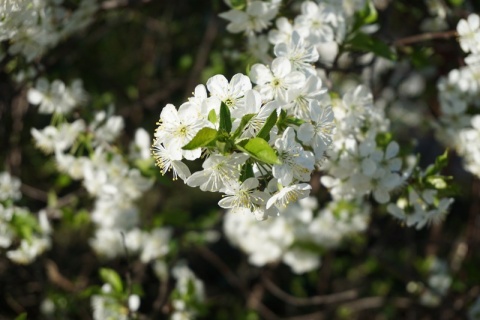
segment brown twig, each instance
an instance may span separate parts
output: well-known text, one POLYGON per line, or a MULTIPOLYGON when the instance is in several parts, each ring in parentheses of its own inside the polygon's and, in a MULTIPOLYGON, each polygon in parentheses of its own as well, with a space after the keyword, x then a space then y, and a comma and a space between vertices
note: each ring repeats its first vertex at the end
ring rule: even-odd
POLYGON ((219 257, 206 247, 200 247, 200 246, 196 248, 200 254, 214 266, 220 271, 227 281, 231 286, 237 288, 245 298, 248 294, 246 289, 238 278, 230 269, 219 257))
MULTIPOLYGON (((383 306, 389 300, 384 297, 367 297, 343 304, 341 306, 347 308, 351 311, 356 312, 369 309, 375 309, 383 306)), ((412 304, 411 300, 407 298, 396 298, 391 300, 396 308, 406 308, 412 304)))
POLYGON ((21 192, 31 198, 37 200, 44 202, 48 202, 48 193, 44 191, 22 183, 21 188, 21 192))
POLYGON ((257 283, 254 287, 249 296, 247 300, 247 306, 251 309, 255 310, 259 312, 263 319, 272 320, 276 320, 281 319, 276 315, 268 308, 262 304, 263 296, 265 291, 265 287, 261 283, 257 283))
POLYGON ((291 305, 296 306, 306 306, 328 304, 338 303, 357 298, 358 296, 358 291, 354 289, 328 295, 314 296, 306 298, 301 298, 293 296, 284 291, 275 284, 267 277, 263 277, 263 281, 267 289, 274 295, 278 298, 286 302, 291 305))
POLYGON ((78 290, 75 285, 61 274, 56 263, 51 260, 46 260, 46 264, 45 265, 47 273, 48 278, 50 282, 56 285, 62 289, 68 292, 75 292, 78 290))
POLYGON ((431 32, 407 37, 396 40, 393 44, 394 46, 399 47, 408 45, 413 44, 418 42, 422 42, 437 39, 449 39, 453 37, 457 37, 458 33, 454 30, 449 30, 451 31, 437 32, 431 32))
POLYGON ((237 288, 242 294, 246 300, 246 303, 248 307, 259 312, 263 319, 272 320, 276 320, 280 318, 273 313, 273 312, 262 303, 263 294, 265 289, 262 283, 257 283, 254 287, 250 294, 240 280, 235 275, 225 263, 214 253, 206 247, 196 247, 200 254, 220 271, 227 281, 231 286, 237 288))

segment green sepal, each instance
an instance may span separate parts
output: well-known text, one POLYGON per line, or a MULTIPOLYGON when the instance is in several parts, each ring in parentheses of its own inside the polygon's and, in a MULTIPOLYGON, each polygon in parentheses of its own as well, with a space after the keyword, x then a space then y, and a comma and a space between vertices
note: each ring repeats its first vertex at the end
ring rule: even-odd
POLYGON ((233 134, 232 139, 236 139, 241 134, 248 123, 255 115, 256 114, 247 114, 243 116, 239 125, 235 132, 233 134))
POLYGON ((258 133, 257 132, 257 137, 260 138, 267 140, 269 137, 270 132, 271 130, 275 125, 277 121, 277 112, 278 111, 274 110, 267 119, 265 123, 258 133))

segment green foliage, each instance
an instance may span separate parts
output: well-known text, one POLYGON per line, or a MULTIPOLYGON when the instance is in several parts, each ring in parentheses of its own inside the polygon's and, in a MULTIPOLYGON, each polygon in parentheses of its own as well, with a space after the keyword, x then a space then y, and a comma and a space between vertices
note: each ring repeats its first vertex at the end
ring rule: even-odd
POLYGON ((372 24, 376 22, 378 18, 378 14, 376 9, 373 3, 374 2, 370 0, 366 0, 365 4, 363 9, 356 12, 355 13, 354 20, 355 18, 351 32, 355 32, 363 26, 365 25, 372 24))
POLYGON ((196 149, 200 147, 206 147, 212 144, 217 138, 217 132, 216 130, 211 128, 205 127, 206 128, 202 128, 188 144, 182 147, 183 150, 192 150, 196 149))
POLYGON ((244 152, 245 152, 255 159, 261 162, 269 164, 282 164, 276 153, 273 149, 268 143, 268 142, 261 138, 255 137, 256 138, 242 140, 237 144, 237 148, 244 152))
POLYGON ((123 283, 121 278, 115 270, 108 268, 101 268, 99 271, 100 276, 103 282, 107 283, 111 285, 114 292, 119 293, 117 294, 123 293, 123 283))

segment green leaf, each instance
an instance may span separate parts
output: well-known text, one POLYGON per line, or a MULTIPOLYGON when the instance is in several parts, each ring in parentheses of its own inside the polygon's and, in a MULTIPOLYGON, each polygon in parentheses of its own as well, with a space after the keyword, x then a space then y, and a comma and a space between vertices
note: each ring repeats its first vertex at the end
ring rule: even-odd
POLYGON ((214 141, 217 137, 217 132, 216 130, 211 128, 206 127, 201 129, 189 143, 182 147, 183 150, 193 150, 198 148, 207 146, 214 141))
POLYGON ((253 177, 254 177, 253 166, 250 162, 246 162, 241 168, 241 172, 240 181, 243 182, 247 179, 253 177))
POLYGON ((124 292, 123 291, 123 284, 121 278, 118 274, 117 272, 112 269, 106 268, 101 268, 100 271, 100 276, 103 281, 111 285, 115 292, 120 293, 124 292))
POLYGON ((248 140, 243 140, 237 144, 238 149, 247 153, 252 157, 257 160, 269 164, 282 164, 272 147, 268 143, 268 142, 261 138, 256 137, 248 140))
POLYGON ((28 318, 27 316, 29 315, 25 312, 22 313, 15 318, 15 320, 27 320, 28 318))
POLYGON ((245 127, 251 119, 256 114, 247 114, 242 117, 240 124, 234 133, 232 137, 234 139, 238 137, 243 131, 245 127))
POLYGON ((233 9, 238 10, 243 10, 246 5, 246 0, 230 0, 230 5, 231 5, 233 9))
POLYGON ((396 60, 397 56, 395 52, 393 52, 387 44, 378 39, 374 38, 369 35, 359 32, 354 35, 354 37, 350 39, 347 43, 350 47, 350 49, 355 50, 367 52, 372 52, 376 55, 391 60, 396 60))
POLYGON ((277 120, 277 112, 275 109, 267 119, 265 123, 258 133, 257 132, 257 137, 260 138, 264 139, 268 139, 269 135, 269 134, 271 130, 275 124, 277 120))
POLYGON ((228 133, 230 133, 232 126, 231 115, 228 106, 223 102, 221 103, 220 112, 220 122, 219 127, 220 131, 224 131, 228 133))
POLYGON ((462 5, 464 2, 464 0, 449 0, 449 3, 453 6, 457 6, 457 7, 462 5))
POLYGON ((216 113, 214 109, 213 109, 209 112, 208 116, 208 120, 213 124, 215 124, 217 121, 217 117, 216 113))

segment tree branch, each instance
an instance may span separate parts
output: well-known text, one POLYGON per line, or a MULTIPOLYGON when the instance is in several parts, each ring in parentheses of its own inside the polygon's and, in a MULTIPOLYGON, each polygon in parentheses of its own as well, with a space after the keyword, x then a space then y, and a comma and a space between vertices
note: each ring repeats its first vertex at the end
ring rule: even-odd
POLYGON ((432 32, 416 35, 403 38, 397 40, 392 44, 396 47, 400 47, 416 43, 418 42, 422 42, 431 40, 436 39, 447 39, 458 36, 458 33, 454 30, 449 30, 451 31, 437 32, 432 32))
POLYGON ((354 289, 328 295, 314 296, 306 298, 301 298, 293 296, 284 291, 269 279, 267 277, 263 277, 263 281, 267 289, 274 295, 278 298, 292 305, 297 306, 306 306, 328 304, 343 302, 344 301, 354 299, 358 297, 358 291, 354 289))

